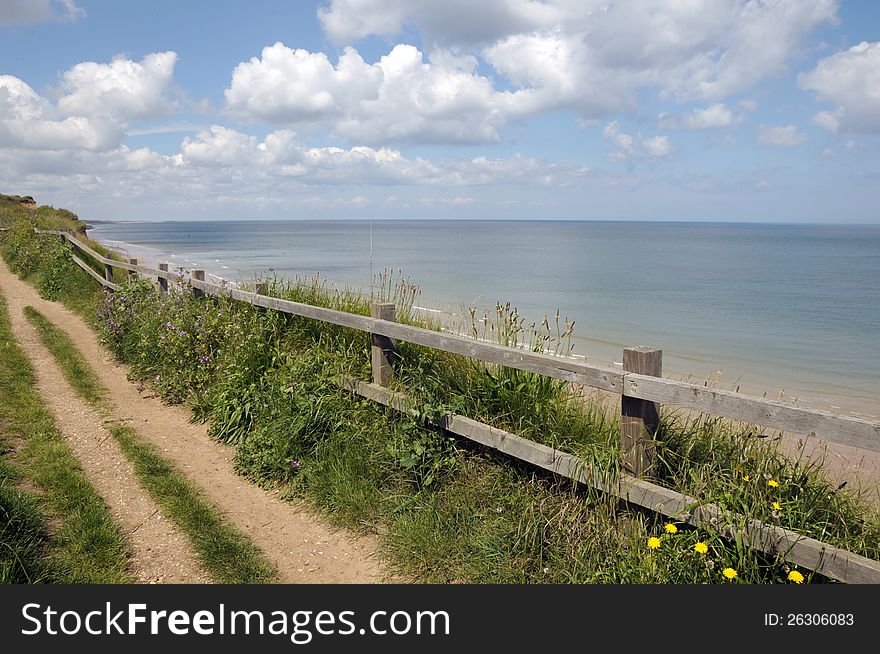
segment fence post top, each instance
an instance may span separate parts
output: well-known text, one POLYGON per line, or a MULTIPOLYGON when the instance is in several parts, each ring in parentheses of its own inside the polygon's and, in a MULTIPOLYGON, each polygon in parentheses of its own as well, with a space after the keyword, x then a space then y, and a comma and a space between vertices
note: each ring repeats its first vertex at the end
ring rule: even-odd
POLYGON ((642 353, 655 352, 662 352, 662 349, 650 346, 639 345, 641 346, 633 346, 624 348, 625 351, 630 351, 642 353))

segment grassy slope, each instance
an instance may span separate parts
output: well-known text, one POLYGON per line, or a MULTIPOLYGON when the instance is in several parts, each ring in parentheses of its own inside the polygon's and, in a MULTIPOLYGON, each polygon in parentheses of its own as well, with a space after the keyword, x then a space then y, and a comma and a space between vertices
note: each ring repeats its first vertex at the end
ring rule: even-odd
POLYGON ((4 518, 0 532, 0 582, 123 583, 132 581, 126 570, 127 546, 107 507, 85 477, 75 457, 60 435, 34 387, 34 375, 27 359, 12 337, 4 300, 0 298, 0 406, 0 502, 0 510, 4 518))

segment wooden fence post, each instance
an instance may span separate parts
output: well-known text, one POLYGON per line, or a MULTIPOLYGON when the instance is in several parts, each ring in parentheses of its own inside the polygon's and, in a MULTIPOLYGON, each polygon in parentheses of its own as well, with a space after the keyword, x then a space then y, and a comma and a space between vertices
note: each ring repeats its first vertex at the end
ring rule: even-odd
MULTIPOLYGON (((392 372, 392 363, 394 356, 394 347, 392 339, 378 334, 371 334, 372 345, 371 350, 371 362, 373 383, 382 386, 388 386, 391 380, 392 372)), ((395 322, 395 303, 381 303, 373 302, 371 306, 371 317, 395 322)))
POLYGON ((266 295, 268 288, 268 282, 255 282, 254 287, 254 293, 260 295, 266 295))
MULTIPOLYGON (((646 400, 632 398, 623 394, 622 398, 621 411, 621 441, 623 452, 623 464, 626 471, 637 476, 651 474, 655 459, 654 444, 650 441, 656 436, 660 423, 659 404, 646 400)), ((623 355, 623 367, 624 373, 628 372, 659 377, 662 376, 662 350, 648 347, 624 348, 623 355)))
MULTIPOLYGON (((113 266, 109 263, 105 263, 105 279, 109 282, 113 283, 113 266)), ((107 257, 105 257, 108 261, 112 260, 109 252, 107 257)))
MULTIPOLYGON (((191 275, 193 280, 204 281, 205 279, 205 270, 192 270, 191 275)), ((201 290, 193 287, 193 293, 195 297, 199 298, 204 296, 204 292, 201 290)))
MULTIPOLYGON (((167 278, 163 277, 157 277, 159 286, 161 291, 167 293, 168 291, 168 282, 167 278)), ((163 272, 169 272, 169 263, 158 263, 158 269, 163 272)))
MULTIPOLYGON (((133 282, 137 280, 139 274, 135 271, 129 271, 129 281, 133 282)), ((129 263, 132 265, 138 265, 138 261, 137 258, 129 258, 129 263)))

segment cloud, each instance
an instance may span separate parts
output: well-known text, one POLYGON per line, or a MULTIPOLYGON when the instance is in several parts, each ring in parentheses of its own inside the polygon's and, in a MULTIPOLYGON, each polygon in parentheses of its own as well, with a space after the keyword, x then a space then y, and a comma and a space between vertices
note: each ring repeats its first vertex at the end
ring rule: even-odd
POLYGON ((126 134, 130 136, 146 136, 160 134, 165 134, 187 132, 198 132, 206 129, 206 125, 200 125, 187 121, 175 121, 169 123, 159 124, 146 127, 127 129, 126 134))
POLYGON ((313 120, 332 115, 344 115, 347 109, 362 99, 376 97, 381 79, 381 71, 367 64, 354 49, 347 48, 335 67, 324 53, 312 53, 302 49, 292 49, 277 41, 273 46, 263 48, 261 57, 237 65, 233 72, 231 83, 225 92, 228 109, 243 117, 276 123, 289 124, 313 120))
POLYGON ((742 115, 736 115, 723 103, 715 103, 703 108, 696 108, 679 119, 667 113, 659 114, 659 126, 663 129, 676 129, 680 128, 693 129, 714 129, 731 126, 740 123, 743 119, 742 115))
POLYGON ((836 21, 837 0, 778 0, 771 2, 732 0, 694 0, 672 3, 661 0, 635 0, 624 3, 609 3, 605 0, 487 0, 477 3, 466 0, 448 0, 442 3, 426 0, 333 0, 317 12, 327 35, 337 43, 350 44, 370 34, 393 38, 412 25, 421 32, 426 49, 433 54, 435 48, 454 48, 479 54, 519 89, 517 100, 546 108, 577 108, 588 118, 603 117, 608 111, 632 108, 637 89, 650 88, 685 99, 717 101, 746 89, 765 78, 786 72, 787 63, 801 51, 804 38, 818 26, 836 21))
POLYGON ((692 0, 682 3, 647 0, 610 4, 602 0, 502 0, 433 2, 425 0, 333 0, 318 9, 318 18, 331 41, 348 45, 334 64, 324 53, 290 48, 279 42, 262 50, 261 55, 236 65, 225 93, 228 112, 242 120, 325 130, 350 142, 372 145, 392 143, 490 143, 500 141, 504 127, 534 115, 573 110, 583 125, 638 108, 636 99, 643 90, 684 101, 701 101, 710 103, 681 119, 681 125, 692 130, 728 126, 741 120, 721 100, 745 90, 761 80, 785 72, 788 62, 799 53, 806 36, 818 26, 836 20, 837 0, 746 2, 739 0, 692 0), (425 45, 396 44, 376 62, 367 62, 350 44, 368 35, 395 37, 415 26, 425 45))
POLYGON ((328 37, 336 44, 350 44, 368 35, 395 36, 409 23, 417 24, 424 33, 426 43, 444 46, 475 45, 483 44, 514 33, 549 27, 565 15, 555 3, 530 0, 447 0, 441 4, 433 0, 332 0, 329 5, 320 7, 317 12, 318 19, 328 37))
POLYGON ((702 51, 687 65, 688 73, 678 92, 686 97, 720 99, 749 88, 760 80, 786 72, 788 61, 802 49, 802 42, 811 31, 820 25, 836 21, 837 0, 781 0, 774 2, 734 2, 712 3, 719 10, 721 33, 717 47, 702 51))
POLYGON ((181 143, 180 161, 190 163, 204 167, 220 167, 225 166, 248 165, 255 162, 261 153, 256 138, 222 126, 214 125, 207 130, 200 132, 195 138, 185 137, 181 143))
POLYGON ((439 142, 484 143, 499 140, 498 128, 504 121, 495 108, 496 95, 489 80, 475 72, 477 60, 468 56, 456 56, 444 51, 437 51, 431 60, 426 60, 422 52, 410 45, 398 45, 374 64, 367 64, 353 48, 347 48, 334 66, 325 54, 291 49, 280 42, 263 49, 261 57, 240 64, 235 68, 230 85, 225 92, 228 110, 240 118, 283 125, 321 125, 352 142, 375 144, 390 142, 439 142))
POLYGON ((14 76, 0 76, 0 146, 33 150, 58 150, 79 149, 97 151, 109 149, 119 144, 123 132, 119 124, 104 116, 64 116, 46 99, 39 95, 27 84, 14 76))
MULTIPOLYGON (((146 148, 132 149, 120 143, 124 133, 120 123, 105 124, 92 117, 58 115, 53 104, 15 77, 0 77, 0 181, 19 187, 24 181, 37 179, 52 186, 62 180, 91 178, 90 186, 111 178, 122 187, 146 189, 188 197, 217 197, 230 194, 230 185, 246 196, 259 190, 267 194, 313 187, 424 186, 451 188, 486 186, 539 186, 562 187, 576 184, 589 174, 586 166, 560 161, 550 161, 517 155, 502 160, 485 157, 450 158, 434 161, 419 156, 411 157, 394 148, 361 145, 345 148, 332 146, 314 147, 304 144, 293 129, 277 129, 262 138, 219 124, 182 139, 179 152, 166 156, 146 148)), ((461 193, 457 205, 469 202, 461 193)))
POLYGON ((565 162, 549 162, 517 155, 508 159, 491 159, 480 157, 469 159, 451 158, 436 162, 420 157, 407 157, 398 150, 385 147, 358 146, 345 148, 331 146, 311 147, 304 145, 293 130, 284 129, 269 133, 262 141, 227 127, 216 125, 194 136, 183 139, 180 153, 169 159, 181 170, 200 170, 209 176, 229 177, 230 168, 255 179, 273 179, 280 184, 291 183, 301 185, 380 185, 463 187, 496 184, 566 185, 587 175, 587 168, 565 162))
POLYGON ((644 139, 642 143, 648 157, 664 157, 670 155, 673 151, 667 136, 657 136, 652 138, 644 139))
POLYGON ((804 89, 816 91, 819 99, 836 103, 837 107, 829 111, 821 111, 814 116, 814 121, 832 133, 841 130, 868 133, 880 133, 880 42, 862 42, 852 47, 820 60, 813 71, 798 75, 798 84, 804 89))
POLYGON ((629 159, 666 157, 672 154, 673 149, 666 136, 657 136, 649 138, 642 138, 640 133, 636 137, 620 131, 619 123, 612 121, 605 126, 602 133, 603 138, 613 143, 618 148, 607 155, 612 159, 623 160, 629 159))
POLYGON ((741 117, 735 116, 731 110, 723 103, 715 103, 704 108, 697 109, 683 117, 683 122, 684 126, 690 129, 710 129, 714 128, 727 127, 741 121, 741 117))
POLYGON ((119 56, 113 59, 109 65, 92 62, 83 62, 63 73, 59 89, 62 94, 57 104, 60 112, 70 115, 108 114, 123 120, 153 117, 167 113, 175 109, 175 104, 164 95, 172 80, 177 54, 171 51, 146 55, 140 63, 119 56))
POLYGON ((92 152, 110 151, 120 146, 129 121, 164 114, 173 107, 164 94, 171 81, 176 55, 172 52, 147 55, 140 64, 118 56, 109 64, 86 62, 78 64, 62 74, 55 103, 37 93, 25 82, 13 76, 0 75, 0 146, 28 150, 64 151, 81 150, 92 152))
POLYGON ((771 147, 790 148, 799 145, 807 140, 807 136, 797 130, 794 125, 790 124, 784 127, 778 126, 774 126, 762 127, 759 133, 758 142, 763 145, 771 147))
POLYGON ((74 21, 85 16, 85 11, 76 5, 73 0, 3 0, 0 4, 0 26, 17 24, 22 25, 55 20, 63 20, 74 21))

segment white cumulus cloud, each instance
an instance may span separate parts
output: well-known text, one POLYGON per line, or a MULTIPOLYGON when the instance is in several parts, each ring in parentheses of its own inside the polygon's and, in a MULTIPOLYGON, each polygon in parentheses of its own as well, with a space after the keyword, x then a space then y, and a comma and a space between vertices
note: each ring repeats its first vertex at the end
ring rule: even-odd
POLYGON ((0 146, 36 150, 57 150, 80 149, 96 151, 109 149, 119 144, 123 132, 120 125, 105 116, 64 116, 49 101, 38 94, 28 85, 17 77, 0 75, 0 146))
POLYGON ((225 92, 228 109, 240 118, 286 125, 317 124, 330 127, 334 133, 351 141, 369 144, 389 142, 489 142, 498 140, 498 127, 503 121, 494 106, 495 93, 489 80, 475 72, 478 63, 474 57, 453 55, 439 50, 430 61, 413 45, 397 45, 376 63, 367 64, 353 48, 347 48, 334 66, 325 54, 292 49, 279 42, 262 50, 262 56, 240 64, 235 68, 230 85, 225 92))
POLYGON ((174 103, 164 95, 172 81, 177 55, 173 52, 147 54, 140 63, 121 57, 116 57, 108 64, 85 62, 76 65, 62 75, 60 90, 63 94, 58 101, 58 110, 69 115, 109 114, 124 120, 150 117, 164 114, 174 109, 174 103))
POLYGON ((682 126, 695 129, 728 126, 741 120, 722 101, 766 78, 785 73, 789 62, 803 51, 805 38, 819 26, 836 20, 837 0, 776 0, 769 2, 734 0, 691 0, 673 3, 665 0, 634 0, 621 4, 601 0, 446 0, 331 0, 317 11, 328 38, 347 46, 370 34, 392 38, 418 30, 423 46, 399 43, 373 63, 349 46, 334 64, 325 54, 275 44, 235 68, 226 94, 227 108, 239 118, 279 125, 321 127, 353 143, 486 143, 500 140, 503 127, 529 116, 563 110, 576 112, 582 124, 608 119, 616 113, 636 110, 639 92, 659 93, 662 98, 709 103, 678 121, 682 126))
POLYGON ((149 54, 139 63, 118 56, 109 65, 83 61, 61 74, 57 103, 39 94, 20 78, 0 74, 0 146, 30 150, 60 151, 79 150, 94 152, 114 150, 120 146, 129 121, 159 115, 174 107, 164 95, 172 79, 176 54, 172 52, 149 54))
POLYGON ((547 89, 541 101, 549 106, 560 81, 574 80, 576 87, 559 100, 563 106, 574 101, 588 113, 610 102, 601 96, 611 93, 618 108, 628 106, 636 89, 654 86, 688 99, 718 100, 747 88, 766 77, 785 73, 788 62, 800 52, 804 38, 816 27, 836 20, 838 0, 777 0, 770 2, 735 0, 692 0, 672 3, 665 0, 633 0, 623 3, 610 3, 605 0, 447 0, 441 3, 430 0, 333 0, 317 13, 328 37, 339 43, 350 43, 371 34, 393 38, 411 24, 421 32, 426 48, 444 47, 471 48, 517 84, 526 83, 534 96, 547 89), (535 70, 528 66, 535 59, 535 70))
POLYGON ((831 132, 842 130, 871 133, 880 133, 880 42, 862 42, 853 47, 820 60, 813 71, 798 75, 798 83, 804 89, 816 91, 819 98, 836 103, 836 109, 817 113, 813 120, 831 132))
POLYGON ((278 123, 293 123, 312 120, 333 115, 344 115, 348 109, 362 99, 376 97, 381 79, 381 71, 367 64, 354 49, 346 48, 335 67, 323 52, 314 53, 301 49, 294 50, 279 42, 263 49, 260 58, 254 57, 248 62, 241 63, 234 69, 230 86, 225 92, 228 108, 235 113, 245 117, 278 123))

